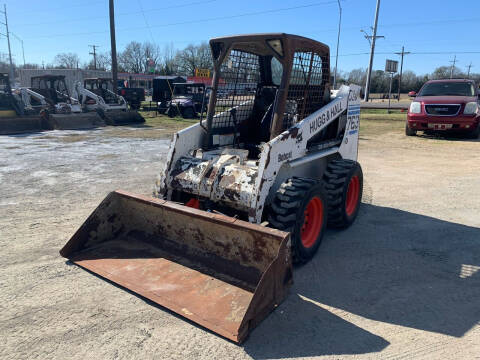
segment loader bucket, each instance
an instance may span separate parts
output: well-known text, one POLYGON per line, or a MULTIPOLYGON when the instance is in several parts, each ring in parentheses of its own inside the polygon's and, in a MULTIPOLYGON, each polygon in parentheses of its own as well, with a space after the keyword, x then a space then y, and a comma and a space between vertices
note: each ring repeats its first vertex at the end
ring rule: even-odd
POLYGON ((41 132, 44 128, 44 120, 39 116, 29 115, 25 116, 0 117, 0 135, 9 135, 26 133, 37 132, 41 132))
POLYGON ((108 125, 112 125, 114 126, 132 124, 145 122, 145 119, 136 111, 114 111, 110 112, 105 112, 104 119, 105 117, 105 121, 108 125))
POLYGON ((50 129, 67 130, 86 129, 98 127, 105 126, 104 120, 95 112, 89 112, 87 113, 82 113, 60 114, 50 114, 48 120, 50 129))
POLYGON ((167 201, 134 195, 121 191, 116 191, 109 194, 61 250, 60 254, 80 266, 177 313, 235 342, 241 343, 251 330, 283 300, 292 281, 292 269, 288 233, 252 224, 229 217, 191 208, 167 201))

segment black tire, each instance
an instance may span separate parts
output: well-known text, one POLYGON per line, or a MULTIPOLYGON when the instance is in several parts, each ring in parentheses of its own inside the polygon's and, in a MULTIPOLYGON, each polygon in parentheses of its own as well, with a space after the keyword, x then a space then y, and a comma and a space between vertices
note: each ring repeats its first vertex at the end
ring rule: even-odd
POLYGON ((188 119, 193 119, 195 116, 195 110, 191 107, 186 107, 183 111, 183 118, 188 119))
POLYGON ((417 134, 417 130, 416 130, 409 128, 408 123, 405 128, 405 132, 406 136, 415 136, 417 134))
POLYGON ((167 115, 171 118, 175 117, 176 115, 177 117, 178 112, 175 106, 170 106, 167 111, 167 115))
POLYGON ((469 138, 474 139, 478 139, 480 136, 480 123, 479 123, 474 131, 469 134, 469 138))
POLYGON ((336 228, 345 228, 351 225, 357 216, 361 202, 363 190, 363 173, 359 163, 354 160, 334 160, 329 163, 324 174, 324 182, 326 191, 328 195, 328 202, 329 206, 328 213, 328 226, 336 228), (352 184, 351 192, 349 193, 349 185, 352 184))
POLYGON ((327 195, 321 182, 312 179, 293 177, 282 184, 276 193, 275 197, 270 206, 268 221, 272 227, 291 233, 291 241, 292 259, 294 263, 305 263, 313 257, 321 243, 326 227, 328 208, 327 199, 327 195), (305 234, 309 235, 307 230, 303 234, 302 230, 308 223, 308 217, 307 206, 312 203, 321 204, 321 212, 317 211, 316 214, 322 214, 311 219, 310 228, 313 229, 308 239, 309 243, 305 240, 305 234), (310 244, 305 247, 305 243, 310 244), (304 237, 302 242, 302 233, 304 237))

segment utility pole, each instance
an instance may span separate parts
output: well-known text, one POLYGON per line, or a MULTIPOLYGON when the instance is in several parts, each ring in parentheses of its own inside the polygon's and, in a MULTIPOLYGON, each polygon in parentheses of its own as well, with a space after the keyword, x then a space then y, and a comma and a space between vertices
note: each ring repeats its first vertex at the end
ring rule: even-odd
MULTIPOLYGON (((382 36, 377 36, 377 31, 378 19, 380 4, 380 0, 377 0, 376 7, 375 18, 373 30, 373 35, 371 36, 372 41, 371 42, 371 48, 369 64, 367 75, 365 91, 364 101, 368 101, 369 97, 370 83, 371 79, 371 75, 373 63, 375 47, 375 44, 377 37, 384 37, 382 36)), ((367 39, 371 38, 367 34, 367 39)))
POLYGON ((109 7, 110 25, 111 47, 112 69, 112 75, 114 90, 116 94, 116 89, 118 88, 117 57, 116 46, 115 31, 114 8, 114 0, 109 0, 109 7))
POLYGON ((467 67, 468 69, 467 78, 469 78, 471 67, 473 66, 471 62, 467 67))
POLYGON ((453 74, 456 62, 457 62, 456 59, 456 54, 454 57, 454 60, 449 62, 453 63, 452 64, 450 74, 450 79, 453 78, 453 74))
POLYGON ((401 81, 402 81, 403 65, 404 55, 407 55, 411 53, 412 52, 405 52, 404 50, 404 46, 402 46, 402 50, 401 53, 394 53, 401 56, 401 64, 399 78, 398 88, 397 101, 400 101, 401 81))
POLYGON ((26 63, 25 61, 24 44, 23 40, 16 35, 12 32, 11 34, 19 41, 21 42, 22 52, 23 60, 23 62, 24 68, 26 63))
POLYGON ((100 47, 97 45, 88 45, 88 46, 93 48, 93 52, 88 53, 91 55, 93 55, 94 61, 94 70, 97 70, 96 52, 96 48, 100 47))
POLYGON ((4 3, 4 10, 3 12, 5 20, 5 23, 3 23, 6 27, 6 34, 8 45, 9 56, 10 70, 10 79, 13 83, 14 81, 14 70, 11 52, 10 39, 8 26, 7 13, 6 6, 4 3))
POLYGON ((339 20, 338 35, 337 39, 336 56, 335 68, 334 77, 333 89, 336 89, 337 72, 338 64, 338 57, 339 47, 340 33, 341 27, 342 9, 340 4, 340 0, 337 0, 339 8, 339 20))

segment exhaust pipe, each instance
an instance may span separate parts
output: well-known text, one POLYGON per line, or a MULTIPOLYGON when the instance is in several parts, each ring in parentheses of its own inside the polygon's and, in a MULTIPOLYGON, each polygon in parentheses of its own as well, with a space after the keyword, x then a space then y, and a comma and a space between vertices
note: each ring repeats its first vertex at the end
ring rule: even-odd
POLYGON ((135 195, 122 191, 116 191, 109 194, 61 250, 60 254, 76 264, 97 274, 181 315, 237 343, 241 343, 255 326, 283 301, 292 282, 292 272, 289 233, 253 224, 229 217, 191 208, 167 201, 135 195))

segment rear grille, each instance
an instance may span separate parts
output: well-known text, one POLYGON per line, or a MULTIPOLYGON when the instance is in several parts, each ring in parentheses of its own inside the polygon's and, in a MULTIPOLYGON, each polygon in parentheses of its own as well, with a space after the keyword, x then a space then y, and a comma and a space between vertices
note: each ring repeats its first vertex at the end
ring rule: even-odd
POLYGON ((443 116, 453 116, 457 115, 460 109, 461 104, 445 104, 447 105, 439 104, 432 104, 428 105, 425 105, 425 110, 428 115, 443 116))

